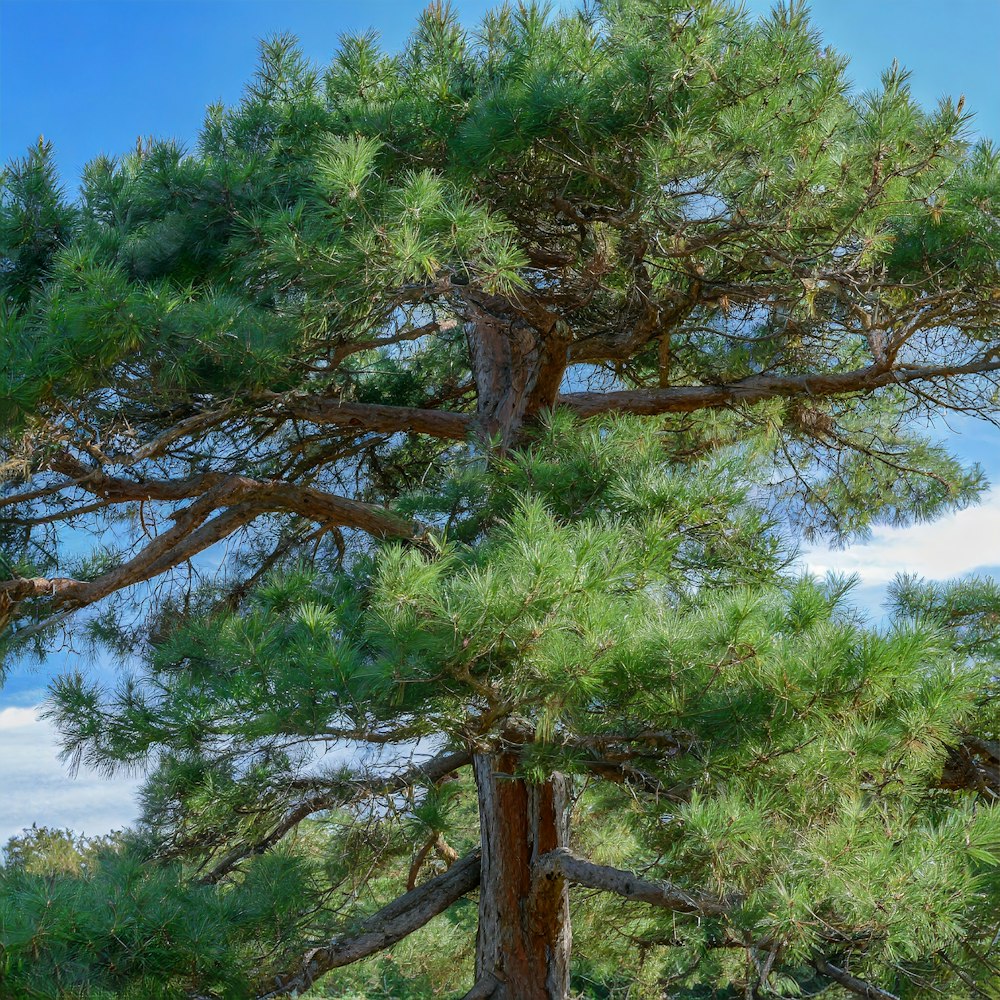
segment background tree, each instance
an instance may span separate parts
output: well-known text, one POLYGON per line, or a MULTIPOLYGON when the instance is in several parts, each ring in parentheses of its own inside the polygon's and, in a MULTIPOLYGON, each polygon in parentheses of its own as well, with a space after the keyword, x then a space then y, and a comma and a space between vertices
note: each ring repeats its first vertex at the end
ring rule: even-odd
POLYGON ((119 846, 121 834, 117 832, 94 836, 79 835, 68 829, 59 829, 33 824, 32 828, 23 830, 21 834, 9 838, 3 850, 3 865, 8 868, 15 868, 41 875, 71 874, 79 875, 98 863, 102 855, 116 850, 119 846))
POLYGON ((570 884, 604 892, 578 901, 578 974, 725 996, 843 990, 863 996, 991 995, 999 762, 987 656, 971 667, 963 631, 938 613, 875 632, 845 606, 843 586, 792 580, 786 570, 795 530, 849 537, 876 523, 928 517, 976 499, 984 480, 916 431, 922 418, 956 410, 993 419, 998 309, 997 155, 990 144, 967 145, 962 101, 921 111, 896 66, 875 93, 850 94, 843 59, 823 47, 798 5, 756 22, 725 3, 614 0, 567 15, 501 6, 470 33, 441 5, 425 11, 403 53, 384 54, 373 36, 347 38, 325 71, 307 64, 289 38, 270 40, 240 106, 210 109, 195 152, 158 140, 88 166, 78 201, 65 200, 44 142, 6 170, 0 224, 4 459, 2 612, 10 656, 44 648, 63 629, 144 661, 144 676, 107 695, 76 676, 57 684, 52 707, 71 757, 104 767, 151 766, 140 855, 158 864, 107 868, 64 883, 54 911, 95 915, 103 893, 163 894, 187 932, 144 903, 128 910, 139 935, 102 965, 84 961, 96 940, 122 941, 117 921, 44 922, 52 901, 26 910, 4 949, 7 979, 36 991, 159 989, 165 995, 281 995, 396 943, 478 887, 478 933, 468 997, 564 998, 571 989, 570 884), (329 745, 349 751, 335 770, 314 760, 329 745), (98 548, 80 557, 79 530, 93 531, 98 548), (217 929, 199 938, 199 912, 217 929))

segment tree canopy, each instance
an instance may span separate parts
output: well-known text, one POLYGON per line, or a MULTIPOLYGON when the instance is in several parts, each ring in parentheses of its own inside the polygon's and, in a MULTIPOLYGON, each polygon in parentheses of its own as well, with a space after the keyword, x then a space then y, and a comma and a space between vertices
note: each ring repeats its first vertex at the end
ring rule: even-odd
POLYGON ((500 1000, 566 1000, 567 996, 977 998, 999 991, 1000 811, 996 587, 975 581, 948 587, 898 580, 889 623, 874 625, 850 604, 851 581, 804 578, 793 566, 798 537, 858 538, 873 525, 929 518, 975 501, 987 484, 926 430, 949 412, 997 421, 1000 154, 989 141, 971 142, 963 100, 921 109, 895 63, 871 93, 850 90, 844 58, 824 45, 798 3, 759 19, 715 0, 604 0, 570 12, 503 4, 470 29, 440 3, 426 9, 401 53, 385 53, 374 33, 344 38, 329 67, 310 65, 291 37, 270 38, 239 105, 209 108, 196 146, 143 138, 131 153, 89 163, 75 199, 62 191, 45 141, 5 169, 0 207, 0 576, 4 654, 43 654, 57 640, 116 653, 129 671, 112 691, 74 673, 54 683, 50 708, 71 763, 147 771, 141 827, 72 871, 9 864, 0 874, 0 989, 15 997, 129 998, 444 995, 500 1000))

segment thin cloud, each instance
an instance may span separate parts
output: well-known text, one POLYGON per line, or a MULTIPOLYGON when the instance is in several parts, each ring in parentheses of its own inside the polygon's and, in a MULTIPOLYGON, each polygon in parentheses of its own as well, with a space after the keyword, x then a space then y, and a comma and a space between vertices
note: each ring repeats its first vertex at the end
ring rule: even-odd
POLYGON ((58 759, 57 735, 51 724, 40 718, 40 707, 8 707, 0 711, 0 782, 4 789, 4 803, 0 813, 0 847, 12 836, 34 823, 60 828, 67 827, 79 833, 97 835, 129 825, 135 821, 137 780, 120 776, 110 779, 82 769, 76 777, 70 777, 66 765, 58 759))
POLYGON ((829 572, 857 574, 865 586, 884 586, 899 573, 911 573, 933 580, 944 580, 1000 566, 1000 493, 991 492, 984 503, 927 523, 904 528, 883 527, 875 529, 870 540, 841 550, 813 547, 803 551, 802 560, 811 571, 821 575, 829 572))

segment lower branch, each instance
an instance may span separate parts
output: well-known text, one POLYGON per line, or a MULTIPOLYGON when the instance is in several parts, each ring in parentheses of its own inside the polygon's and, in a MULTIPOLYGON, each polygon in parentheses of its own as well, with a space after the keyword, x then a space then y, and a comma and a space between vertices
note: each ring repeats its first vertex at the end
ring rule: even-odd
POLYGON ((478 980, 473 987, 461 1000, 489 1000, 496 992, 498 984, 496 977, 491 974, 487 974, 478 980))
MULTIPOLYGON (((90 581, 63 577, 43 578, 19 578, 0 581, 0 631, 15 617, 19 603, 29 599, 48 598, 53 610, 88 606, 119 590, 153 578, 190 559, 261 516, 273 513, 291 513, 323 525, 356 528, 380 538, 414 539, 420 526, 385 509, 307 487, 260 481, 238 476, 218 477, 202 477, 211 484, 190 505, 170 515, 174 525, 159 534, 122 565, 90 581)), ((109 503, 139 498, 143 489, 150 498, 158 495, 157 484, 146 483, 141 488, 122 479, 104 477, 98 481, 109 503)), ((205 484, 186 481, 167 485, 191 491, 205 484)), ((86 488, 97 489, 93 481, 86 488)))
POLYGON ((844 970, 821 958, 815 960, 813 964, 820 973, 836 982, 841 986, 865 1000, 901 1000, 898 996, 865 981, 857 978, 844 970))
POLYGON ((562 848, 545 853, 534 865, 535 877, 550 878, 561 876, 572 883, 612 893, 625 898, 682 913, 689 913, 701 916, 719 916, 728 914, 740 904, 742 898, 735 895, 723 897, 699 891, 689 892, 664 881, 646 879, 624 870, 596 864, 574 855, 568 849, 562 848))
POLYGON ((420 928, 478 885, 480 877, 480 852, 476 850, 455 863, 449 870, 401 896, 365 920, 354 932, 337 937, 327 943, 306 953, 294 970, 276 977, 275 988, 259 994, 257 1000, 266 1000, 291 994, 298 995, 309 989, 325 972, 359 961, 396 943, 420 928))

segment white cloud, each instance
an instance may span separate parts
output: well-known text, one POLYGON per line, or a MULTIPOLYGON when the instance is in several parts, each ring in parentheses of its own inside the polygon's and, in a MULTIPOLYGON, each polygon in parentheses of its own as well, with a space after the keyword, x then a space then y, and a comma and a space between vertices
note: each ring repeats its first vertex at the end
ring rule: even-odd
POLYGON ((128 825, 135 820, 137 813, 135 795, 139 781, 119 776, 110 779, 82 769, 76 777, 70 777, 66 765, 57 758, 57 735, 51 724, 40 718, 40 707, 13 707, 0 710, 0 785, 4 790, 3 804, 0 808, 0 847, 11 836, 34 823, 56 827, 68 827, 77 832, 95 835, 128 825))
POLYGON ((982 504, 941 518, 929 523, 903 528, 885 527, 874 529, 872 540, 837 551, 819 546, 803 550, 802 560, 813 573, 822 574, 828 571, 857 574, 865 586, 886 585, 897 573, 905 572, 936 580, 947 579, 1000 565, 1000 492, 991 492, 982 504))

